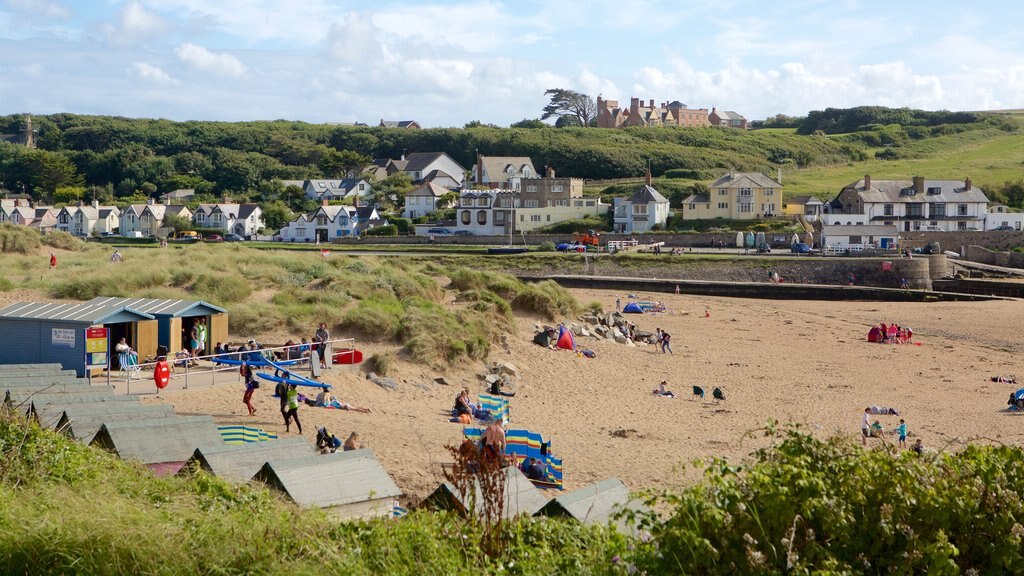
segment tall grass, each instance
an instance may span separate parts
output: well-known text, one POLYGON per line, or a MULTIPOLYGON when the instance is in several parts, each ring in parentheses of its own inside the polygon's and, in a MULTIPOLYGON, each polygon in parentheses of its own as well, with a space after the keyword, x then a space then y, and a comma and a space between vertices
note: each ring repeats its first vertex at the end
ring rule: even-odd
POLYGON ((9 254, 13 253, 24 254, 34 254, 41 247, 40 234, 26 227, 5 223, 0 225, 0 252, 9 254))
POLYGON ((48 246, 69 251, 80 251, 85 249, 86 243, 66 232, 62 231, 52 231, 42 236, 41 242, 48 246))
POLYGON ((537 283, 524 282, 508 274, 464 268, 459 268, 450 273, 451 287, 458 290, 469 291, 487 290, 507 300, 514 309, 537 313, 550 320, 578 314, 581 310, 579 303, 562 287, 553 281, 545 281, 537 283))

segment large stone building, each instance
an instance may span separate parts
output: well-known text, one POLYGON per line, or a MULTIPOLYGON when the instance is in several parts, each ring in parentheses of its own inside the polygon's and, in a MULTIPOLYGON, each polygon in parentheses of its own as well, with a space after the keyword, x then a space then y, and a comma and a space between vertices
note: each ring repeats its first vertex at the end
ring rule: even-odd
POLYGON ((597 99, 597 126, 603 128, 623 128, 632 126, 647 127, 662 126, 705 127, 711 125, 708 118, 708 110, 703 108, 693 109, 678 101, 663 103, 659 106, 655 106, 655 102, 652 98, 646 104, 638 98, 632 97, 629 109, 620 108, 618 100, 604 100, 600 95, 597 99))
POLYGON ((719 218, 740 220, 772 217, 780 213, 783 193, 781 184, 773 179, 761 173, 730 173, 718 179, 709 186, 709 194, 694 194, 683 200, 683 220, 690 220, 719 218))
POLYGON ((949 231, 984 230, 988 199, 982 189, 973 185, 970 177, 963 180, 932 180, 916 175, 910 180, 877 180, 866 174, 862 179, 848 185, 829 204, 829 224, 843 224, 864 222, 868 224, 896 225, 901 231, 949 231))

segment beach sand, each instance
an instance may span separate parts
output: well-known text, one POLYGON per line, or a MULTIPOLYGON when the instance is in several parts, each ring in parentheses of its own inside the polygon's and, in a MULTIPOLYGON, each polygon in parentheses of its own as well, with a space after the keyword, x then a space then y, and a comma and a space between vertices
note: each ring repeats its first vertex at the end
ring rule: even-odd
MULTIPOLYGON (((642 330, 664 329, 672 335, 672 356, 645 345, 630 347, 605 340, 578 338, 578 345, 596 351, 595 360, 535 346, 531 341, 538 318, 519 316, 516 332, 492 349, 491 360, 512 362, 519 370, 517 394, 511 403, 511 427, 532 430, 553 441, 552 452, 563 461, 566 488, 576 488, 615 475, 633 489, 660 489, 692 484, 701 472, 692 462, 717 456, 737 463, 768 441, 760 431, 770 419, 795 423, 821 437, 838 434, 858 439, 862 411, 869 405, 895 406, 906 420, 913 441, 919 436, 927 447, 954 449, 970 439, 1022 444, 1022 416, 1005 412, 1007 396, 1020 386, 990 382, 991 375, 1018 374, 1024 309, 1018 301, 971 303, 889 303, 762 300, 643 294, 668 306, 667 314, 628 316, 642 330), (868 328, 882 320, 912 327, 920 346, 867 343, 868 328), (675 399, 656 397, 650 393, 663 378, 677 395, 675 399), (722 387, 728 399, 718 404, 711 400, 711 388, 722 387), (692 384, 707 389, 705 401, 691 399, 692 384)), ((444 446, 460 442, 462 426, 447 421, 457 390, 466 385, 474 396, 484 391, 484 363, 478 362, 441 372, 399 361, 394 374, 400 389, 390 392, 368 381, 362 371, 337 369, 325 377, 341 400, 373 409, 370 414, 305 407, 300 408, 304 436, 312 442, 321 424, 341 438, 357 430, 411 500, 426 496, 442 479, 440 464, 451 460, 444 446), (445 376, 451 386, 432 383, 435 376, 445 376)), ((283 435, 285 429, 271 388, 265 384, 255 395, 257 416, 247 417, 240 384, 165 393, 144 401, 172 403, 179 414, 210 414, 221 424, 243 423, 283 435)), ((625 304, 627 295, 606 291, 573 290, 580 303, 601 302, 610 311, 618 295, 625 304)), ((398 346, 358 343, 366 355, 398 346)), ((889 430, 899 422, 897 416, 874 416, 889 430)))

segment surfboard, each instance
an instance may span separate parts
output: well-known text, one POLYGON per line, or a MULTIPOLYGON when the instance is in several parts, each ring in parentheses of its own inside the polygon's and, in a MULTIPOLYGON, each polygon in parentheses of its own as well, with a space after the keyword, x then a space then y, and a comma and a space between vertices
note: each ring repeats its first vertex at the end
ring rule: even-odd
POLYGON ((264 373, 256 373, 255 375, 259 378, 273 382, 282 382, 290 385, 315 387, 327 389, 331 388, 331 385, 314 381, 299 377, 287 378, 289 377, 280 377, 264 373))
POLYGON ((228 358, 215 358, 211 360, 216 364, 221 364, 233 366, 239 366, 244 363, 254 367, 279 366, 290 366, 298 364, 301 360, 282 360, 275 363, 264 358, 256 360, 243 360, 228 358))
POLYGON ((744 243, 744 236, 742 232, 737 232, 736 239, 736 247, 741 248, 743 247, 744 243))

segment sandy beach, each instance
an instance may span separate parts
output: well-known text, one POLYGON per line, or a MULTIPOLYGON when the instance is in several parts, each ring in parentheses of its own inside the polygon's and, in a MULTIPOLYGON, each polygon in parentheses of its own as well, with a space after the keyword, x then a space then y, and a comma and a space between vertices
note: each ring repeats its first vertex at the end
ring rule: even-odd
MULTIPOLYGON (((491 360, 512 362, 521 372, 511 407, 512 427, 531 429, 553 440, 553 454, 563 459, 566 489, 577 488, 610 476, 617 476, 633 489, 660 489, 691 483, 699 472, 693 461, 717 456, 736 463, 767 441, 755 432, 771 419, 798 424, 818 435, 842 434, 858 438, 861 414, 868 404, 899 408, 912 437, 935 449, 955 447, 970 439, 1020 444, 1024 435, 1018 415, 1005 412, 1008 393, 1022 386, 992 383, 990 376, 1017 374, 1024 310, 1019 302, 933 303, 928 304, 757 300, 657 295, 669 310, 665 314, 630 316, 641 330, 660 328, 672 334, 673 355, 664 354, 647 345, 630 347, 605 340, 578 338, 578 345, 596 351, 594 359, 542 348, 531 343, 536 318, 518 316, 517 331, 492 349, 491 360), (874 344, 865 341, 871 323, 894 321, 913 328, 919 346, 874 344), (675 399, 656 397, 650 392, 663 378, 678 395, 675 399), (705 401, 692 399, 691 385, 703 386, 709 393, 705 401), (711 402, 710 390, 717 385, 725 391, 726 402, 711 402)), ((450 461, 445 446, 459 442, 462 427, 446 418, 459 387, 468 386, 473 395, 484 391, 482 362, 442 372, 400 361, 392 376, 400 383, 398 391, 388 391, 367 380, 362 370, 334 371, 325 377, 341 400, 372 409, 370 414, 302 407, 303 434, 312 442, 321 424, 340 437, 357 430, 411 500, 425 496, 442 480, 440 463, 450 461), (435 376, 445 376, 451 386, 432 383, 435 376)), ((247 417, 240 384, 162 393, 145 401, 172 403, 180 414, 211 414, 220 423, 243 423, 283 435, 284 425, 268 385, 256 392, 257 415, 247 417)), ((611 311, 618 293, 576 289, 573 294, 582 302, 598 301, 611 311)), ((398 346, 359 343, 367 354, 398 346)), ((899 416, 877 416, 887 430, 897 425, 899 416)))

